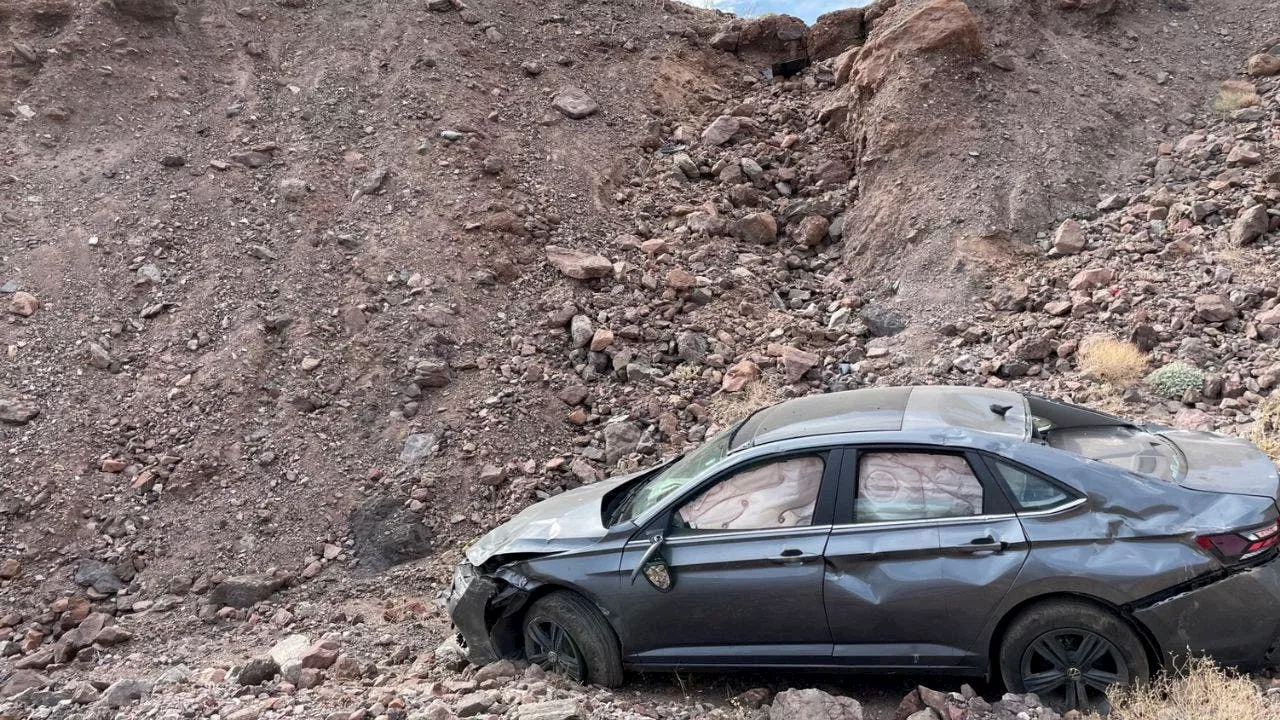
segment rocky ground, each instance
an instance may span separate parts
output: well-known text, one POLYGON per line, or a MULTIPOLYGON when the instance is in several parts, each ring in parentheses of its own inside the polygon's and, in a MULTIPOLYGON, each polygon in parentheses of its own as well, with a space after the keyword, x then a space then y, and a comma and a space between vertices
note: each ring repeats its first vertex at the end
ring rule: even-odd
MULTIPOLYGON (((578 688, 512 665, 468 669, 448 643, 449 625, 437 603, 465 542, 540 498, 657 460, 770 399, 878 384, 945 382, 1016 387, 1170 424, 1245 434, 1270 427, 1263 403, 1280 380, 1280 288, 1272 277, 1280 226, 1280 19, 1255 0, 1226 0, 1212 8, 1180 2, 883 2, 806 27, 779 17, 749 23, 667 2, 326 3, 291 0, 238 7, 153 0, 0 0, 8 56, 0 71, 0 198, 0 701, 0 717, 739 717, 856 717, 839 684, 785 694, 807 678, 648 678, 616 693, 578 688), (1182 361, 1175 383, 1101 377, 1077 353, 1099 335, 1136 344, 1147 372, 1182 361), (774 62, 807 55, 817 62, 790 78, 761 72, 774 62)), ((867 718, 1018 717, 1035 699, 921 693, 897 710, 910 682, 865 690, 867 718)))

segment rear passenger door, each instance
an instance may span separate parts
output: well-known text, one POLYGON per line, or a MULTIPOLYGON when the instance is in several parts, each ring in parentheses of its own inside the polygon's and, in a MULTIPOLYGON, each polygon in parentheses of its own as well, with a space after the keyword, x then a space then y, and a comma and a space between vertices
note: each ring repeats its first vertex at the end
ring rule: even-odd
POLYGON ((1009 589, 1028 553, 1024 534, 1001 489, 976 454, 956 449, 906 445, 850 448, 845 452, 834 526, 825 553, 824 597, 837 663, 868 667, 925 668, 982 667, 983 650, 974 645, 990 613, 1009 589))

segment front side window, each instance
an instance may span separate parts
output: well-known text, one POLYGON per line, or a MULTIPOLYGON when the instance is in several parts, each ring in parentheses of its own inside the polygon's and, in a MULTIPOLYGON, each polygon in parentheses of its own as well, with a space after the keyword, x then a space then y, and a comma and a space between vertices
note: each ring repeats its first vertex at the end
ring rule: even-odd
POLYGON ((983 513, 983 488, 964 457, 952 454, 913 452, 867 452, 860 455, 858 467, 858 490, 855 502, 855 519, 861 523, 973 516, 983 513))
POLYGON ((814 455, 767 462, 739 471, 722 480, 679 509, 673 519, 674 529, 699 531, 756 530, 805 526, 811 524, 825 467, 823 457, 814 455))
POLYGON ((1063 504, 1071 500, 1072 496, 1057 486, 1038 476, 997 460, 992 463, 1008 488, 1015 507, 1020 510, 1047 510, 1063 504))

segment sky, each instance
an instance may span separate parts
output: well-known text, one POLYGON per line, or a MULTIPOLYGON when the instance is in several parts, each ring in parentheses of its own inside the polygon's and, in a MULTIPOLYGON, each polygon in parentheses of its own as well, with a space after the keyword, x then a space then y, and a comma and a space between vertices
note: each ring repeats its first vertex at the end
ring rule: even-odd
POLYGON ((872 0, 682 0, 690 4, 731 12, 741 17, 749 17, 772 12, 799 17, 807 23, 812 24, 819 15, 835 10, 849 7, 867 5, 872 0))

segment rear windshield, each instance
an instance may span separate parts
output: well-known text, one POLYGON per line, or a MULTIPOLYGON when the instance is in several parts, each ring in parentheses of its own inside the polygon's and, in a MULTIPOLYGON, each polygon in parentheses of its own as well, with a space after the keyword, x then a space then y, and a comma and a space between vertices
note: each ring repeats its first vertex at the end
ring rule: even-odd
POLYGON ((1133 426, 1098 426, 1042 430, 1041 435, 1048 445, 1055 448, 1114 465, 1133 472, 1156 477, 1171 482, 1181 478, 1185 470, 1185 463, 1180 452, 1166 439, 1133 426))

